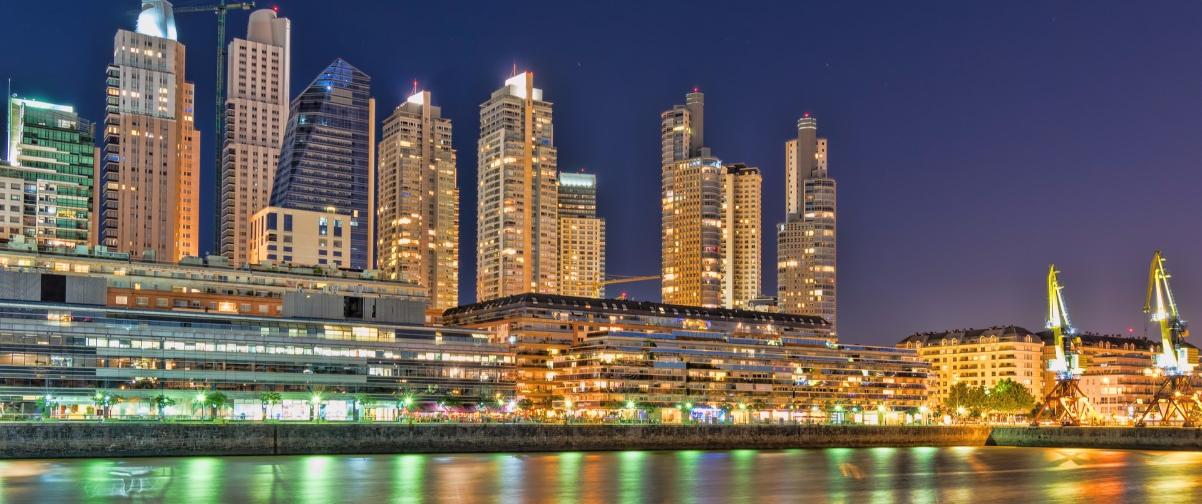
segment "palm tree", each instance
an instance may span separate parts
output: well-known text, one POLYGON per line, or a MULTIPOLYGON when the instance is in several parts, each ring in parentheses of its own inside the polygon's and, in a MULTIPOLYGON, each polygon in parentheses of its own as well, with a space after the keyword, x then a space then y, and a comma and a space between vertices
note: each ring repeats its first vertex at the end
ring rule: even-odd
POLYGON ((259 399, 261 404, 263 421, 269 419, 269 410, 272 406, 283 402, 280 393, 272 391, 264 391, 259 394, 259 399))
POLYGON ((213 392, 205 397, 205 403, 210 409, 212 419, 217 420, 219 412, 230 404, 228 396, 221 392, 213 392))
POLYGON ((165 408, 173 405, 177 402, 168 396, 161 393, 153 397, 150 400, 152 407, 156 408, 157 415, 160 421, 165 420, 165 408))

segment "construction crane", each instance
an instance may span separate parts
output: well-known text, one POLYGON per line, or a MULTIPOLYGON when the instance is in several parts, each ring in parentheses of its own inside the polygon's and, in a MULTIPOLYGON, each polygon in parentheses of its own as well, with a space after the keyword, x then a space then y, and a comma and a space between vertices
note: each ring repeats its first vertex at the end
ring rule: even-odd
MULTIPOLYGON (((198 13, 214 13, 217 17, 217 36, 215 94, 215 126, 214 130, 216 139, 214 148, 215 156, 215 188, 214 197, 220 198, 222 187, 222 170, 221 165, 224 139, 225 113, 225 89, 224 66, 226 62, 226 16, 229 10, 252 10, 255 6, 254 2, 229 2, 225 0, 219 0, 215 3, 200 5, 192 5, 173 7, 174 14, 198 13)), ((215 204, 214 225, 218 227, 214 233, 216 241, 214 253, 220 253, 220 240, 221 204, 215 204)))
MULTIPOLYGON (((599 282, 597 289, 599 296, 605 287, 609 285, 632 283, 644 281, 657 280, 662 277, 659 275, 610 275, 610 276, 599 282)), ((624 294, 620 299, 625 299, 624 294)))
POLYGON ((1080 340, 1071 324, 1062 291, 1063 287, 1058 280, 1058 272, 1053 264, 1048 267, 1047 284, 1048 313, 1046 327, 1052 331, 1055 355, 1048 363, 1048 370, 1055 375, 1056 385, 1045 397, 1032 423, 1036 426, 1045 414, 1053 415, 1063 426, 1078 426, 1090 410, 1088 399, 1079 387, 1079 380, 1083 372, 1079 351, 1081 344, 1080 340))
POLYGON ((1190 381, 1194 366, 1189 361, 1189 355, 1184 340, 1188 335, 1187 324, 1180 317, 1169 283, 1169 277, 1161 252, 1156 250, 1150 268, 1144 308, 1144 313, 1150 316, 1150 321, 1158 324, 1161 332, 1161 352, 1155 357, 1155 364, 1163 376, 1155 394, 1136 422, 1136 426, 1144 426, 1150 414, 1156 412, 1160 422, 1175 421, 1178 417, 1185 427, 1197 426, 1202 418, 1202 404, 1190 381))

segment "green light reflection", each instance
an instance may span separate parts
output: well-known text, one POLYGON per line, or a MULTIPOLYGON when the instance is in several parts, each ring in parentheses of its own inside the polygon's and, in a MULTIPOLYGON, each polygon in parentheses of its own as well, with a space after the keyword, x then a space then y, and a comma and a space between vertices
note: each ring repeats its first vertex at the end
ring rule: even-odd
POLYGON ((626 451, 619 454, 619 502, 626 504, 643 502, 644 497, 643 490, 643 476, 646 452, 638 451, 626 451))

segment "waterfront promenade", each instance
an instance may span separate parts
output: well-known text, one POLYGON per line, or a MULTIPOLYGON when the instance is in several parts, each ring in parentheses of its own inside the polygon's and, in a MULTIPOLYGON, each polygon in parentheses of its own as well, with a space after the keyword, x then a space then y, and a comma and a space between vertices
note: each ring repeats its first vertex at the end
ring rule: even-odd
POLYGON ((0 458, 58 458, 167 456, 494 452, 548 452, 553 451, 778 449, 838 447, 976 446, 1020 446, 1181 450, 1202 450, 1202 430, 1165 428, 1051 427, 996 427, 984 425, 931 426, 727 425, 551 424, 322 424, 300 423, 237 424, 192 423, 62 423, 0 423, 0 458))

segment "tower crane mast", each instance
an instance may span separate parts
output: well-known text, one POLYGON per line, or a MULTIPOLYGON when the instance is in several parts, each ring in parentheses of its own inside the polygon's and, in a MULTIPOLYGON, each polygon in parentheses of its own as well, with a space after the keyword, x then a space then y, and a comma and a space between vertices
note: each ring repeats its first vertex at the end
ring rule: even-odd
POLYGON ((1048 363, 1048 370, 1055 375, 1056 385, 1043 401, 1033 421, 1036 426, 1045 414, 1053 415, 1062 425, 1071 426, 1079 425, 1090 410, 1088 399, 1079 387, 1079 380, 1083 372, 1079 353, 1081 344, 1080 340, 1071 324, 1063 294, 1063 288, 1058 279, 1058 272, 1053 264, 1049 266, 1047 278, 1047 290, 1048 312, 1046 326, 1052 332, 1055 355, 1048 363))
POLYGON ((1202 403, 1191 382, 1194 366, 1190 361, 1184 340, 1188 335, 1187 323, 1181 318, 1169 284, 1169 276, 1161 253, 1158 249, 1154 254, 1149 272, 1144 311, 1159 328, 1161 333, 1161 351, 1155 358, 1155 364, 1163 376, 1155 394, 1136 422, 1137 425, 1145 425, 1150 414, 1156 412, 1159 422, 1174 422, 1180 420, 1185 427, 1193 427, 1202 422, 1202 403))
MULTIPOLYGON (((225 133, 225 87, 224 66, 226 62, 226 16, 229 10, 252 10, 255 6, 254 1, 240 2, 230 2, 226 0, 219 0, 215 3, 209 4, 180 6, 172 8, 175 14, 196 13, 214 13, 217 17, 217 38, 215 84, 215 148, 215 198, 220 196, 222 189, 222 171, 221 167, 225 133)), ((220 235, 221 209, 219 204, 215 204, 214 225, 218 227, 218 231, 214 233, 215 237, 214 251, 220 252, 220 235)))

